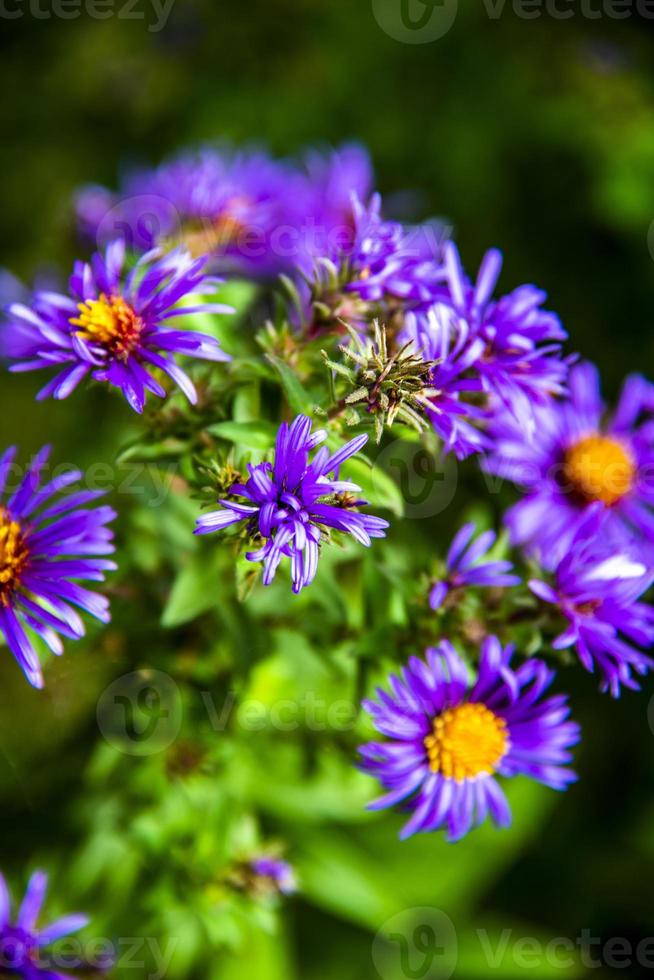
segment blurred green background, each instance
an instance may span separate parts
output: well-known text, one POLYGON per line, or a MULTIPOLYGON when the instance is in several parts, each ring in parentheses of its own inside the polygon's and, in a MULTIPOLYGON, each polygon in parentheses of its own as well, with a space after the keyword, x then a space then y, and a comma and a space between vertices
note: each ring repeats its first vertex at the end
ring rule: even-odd
MULTIPOLYGON (((572 19, 521 19, 507 6, 497 19, 490 18, 480 0, 461 2, 450 32, 430 44, 401 44, 380 29, 369 0, 177 0, 164 30, 148 31, 154 19, 147 0, 133 7, 146 19, 48 19, 30 14, 0 23, 0 83, 4 93, 0 142, 1 208, 0 263, 24 279, 65 273, 76 249, 70 214, 70 195, 81 182, 115 184, 122 168, 136 162, 155 162, 182 144, 219 137, 241 142, 260 141, 281 156, 311 145, 357 140, 370 147, 381 191, 397 209, 408 203, 412 217, 439 216, 452 225, 466 264, 473 270, 490 244, 505 250, 504 288, 529 280, 543 286, 571 335, 571 347, 600 363, 608 396, 614 397, 625 372, 653 372, 654 269, 650 225, 654 220, 654 22, 633 17, 586 19, 575 4, 572 19)), ((585 736, 578 763, 584 779, 564 798, 538 794, 538 820, 530 823, 530 800, 518 807, 510 844, 489 832, 457 851, 426 839, 398 848, 386 830, 332 826, 326 813, 314 824, 306 849, 342 855, 342 865, 314 864, 311 895, 293 903, 275 950, 253 951, 247 966, 260 977, 367 980, 376 975, 370 953, 372 935, 392 905, 377 910, 365 885, 388 860, 386 887, 416 904, 435 905, 451 916, 459 933, 461 978, 489 975, 473 931, 489 924, 522 935, 576 937, 584 927, 603 939, 654 935, 650 873, 654 856, 654 795, 651 788, 654 739, 647 715, 651 684, 615 703, 597 696, 595 679, 571 670, 566 677, 585 736), (333 902, 319 900, 333 885, 333 902), (342 876, 349 867, 359 886, 342 876)), ((104 684, 131 664, 141 664, 154 644, 173 647, 179 637, 158 638, 156 609, 125 655, 119 629, 53 666, 46 693, 30 692, 6 652, 0 670, 0 865, 18 878, 41 854, 57 853, 63 880, 69 856, 79 852, 80 776, 96 738, 95 701, 104 684)), ((26 452, 51 439, 59 460, 86 464, 111 457, 133 424, 117 400, 81 392, 66 405, 36 406, 32 400, 40 379, 3 374, 0 383, 0 446, 18 440, 26 452)), ((459 511, 457 502, 430 525, 429 547, 436 551, 448 540, 459 511)), ((93 914, 122 892, 99 885, 84 896, 93 914)), ((114 601, 119 626, 130 587, 124 580, 114 601)))

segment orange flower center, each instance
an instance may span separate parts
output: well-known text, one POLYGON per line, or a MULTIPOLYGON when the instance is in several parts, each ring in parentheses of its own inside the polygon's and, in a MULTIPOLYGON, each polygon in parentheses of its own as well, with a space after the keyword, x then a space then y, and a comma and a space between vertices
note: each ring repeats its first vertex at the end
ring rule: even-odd
POLYGON ((189 251, 194 258, 213 252, 219 252, 221 248, 236 244, 248 231, 247 226, 231 215, 224 213, 205 226, 195 227, 188 227, 180 237, 180 241, 189 251))
POLYGON ((215 243, 215 247, 237 243, 240 237, 246 233, 248 229, 246 224, 233 214, 226 210, 213 221, 213 230, 215 243))
POLYGON ((12 519, 7 510, 0 506, 0 605, 7 605, 11 594, 19 587, 22 572, 28 559, 29 553, 24 534, 20 524, 12 519))
POLYGON ((601 501, 608 507, 618 502, 632 489, 636 473, 635 463, 628 449, 617 439, 599 434, 594 434, 583 438, 568 449, 564 459, 564 474, 566 485, 570 487, 585 500, 589 502, 601 501))
POLYGON ((508 741, 506 722, 481 703, 467 703, 445 710, 433 720, 433 733, 427 736, 424 741, 427 751, 431 770, 457 782, 476 777, 481 773, 492 774, 506 752, 508 741))
POLYGON ((78 328, 76 334, 86 341, 103 346, 113 357, 126 360, 138 345, 144 326, 143 321, 129 304, 120 296, 108 296, 103 293, 96 299, 78 303, 79 316, 70 320, 71 324, 78 328))

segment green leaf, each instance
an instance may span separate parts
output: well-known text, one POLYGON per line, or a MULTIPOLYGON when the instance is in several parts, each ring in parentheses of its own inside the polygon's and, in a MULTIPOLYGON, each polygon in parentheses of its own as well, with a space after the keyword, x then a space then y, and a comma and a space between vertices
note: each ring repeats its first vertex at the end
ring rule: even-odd
POLYGON ((220 584, 216 560, 207 559, 207 555, 203 550, 191 556, 174 581, 161 621, 162 627, 173 628, 190 621, 214 607, 218 601, 220 584))
POLYGON ((258 286, 254 283, 244 280, 229 280, 222 284, 217 292, 217 301, 233 306, 236 310, 238 315, 242 315, 250 306, 256 297, 258 290, 258 286))
POLYGON ((251 914, 249 923, 244 922, 245 934, 241 949, 225 954, 216 960, 216 971, 212 975, 212 980, 240 980, 245 976, 254 976, 261 980, 295 980, 296 975, 287 939, 281 931, 272 932, 264 931, 251 914))
POLYGON ((208 295, 197 294, 197 302, 209 301, 223 303, 234 308, 235 313, 196 313, 191 317, 194 329, 208 334, 216 339, 226 351, 233 355, 248 351, 247 332, 242 329, 243 321, 258 292, 258 288, 255 284, 239 280, 223 283, 215 292, 208 295))
POLYGON ((151 462, 176 461, 187 447, 184 441, 174 438, 169 438, 162 441, 149 443, 136 442, 126 446, 118 455, 116 461, 118 465, 137 462, 151 462))
POLYGON ((289 405, 293 411, 299 414, 310 414, 314 401, 308 394, 291 368, 277 356, 272 354, 266 354, 266 358, 274 367, 278 373, 289 405))
POLYGON ((276 435, 276 427, 267 421, 259 420, 260 421, 242 422, 226 421, 213 424, 207 428, 210 433, 233 443, 240 447, 259 450, 266 450, 274 446, 276 435))
MULTIPOLYGON (((529 841, 538 839, 556 801, 556 795, 524 778, 513 781, 507 791, 515 820, 511 831, 499 832, 488 822, 453 846, 442 835, 422 834, 405 841, 398 840, 398 831, 407 818, 394 813, 377 815, 363 825, 350 825, 346 828, 325 825, 321 827, 295 825, 296 862, 304 895, 333 914, 376 931, 387 918, 412 907, 431 906, 445 910, 455 919, 465 916, 508 865, 514 862, 529 841), (439 869, 432 875, 424 873, 430 867, 439 869)), ((369 793, 373 794, 379 789, 371 783, 369 793)))
POLYGON ((344 477, 356 483, 362 488, 363 496, 372 506, 381 507, 389 510, 397 516, 402 517, 404 513, 404 500, 400 489, 393 479, 378 465, 371 465, 365 460, 361 458, 354 458, 347 461, 343 468, 344 477))

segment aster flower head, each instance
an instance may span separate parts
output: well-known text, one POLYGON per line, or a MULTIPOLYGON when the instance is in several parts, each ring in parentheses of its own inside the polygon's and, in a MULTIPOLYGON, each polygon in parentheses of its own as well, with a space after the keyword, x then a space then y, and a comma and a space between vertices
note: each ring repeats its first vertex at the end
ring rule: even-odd
POLYGON ((490 530, 482 533, 473 541, 476 529, 475 524, 471 522, 463 525, 454 537, 446 557, 446 576, 434 584, 429 597, 431 608, 435 610, 441 607, 450 593, 465 586, 480 587, 504 587, 520 584, 520 578, 512 573, 513 565, 509 560, 484 560, 495 543, 496 533, 490 530))
POLYGON ((81 236, 103 245, 109 244, 104 238, 107 233, 109 241, 121 237, 130 250, 139 253, 148 252, 157 247, 166 247, 186 233, 193 235, 204 228, 208 234, 211 224, 210 219, 218 190, 226 181, 226 163, 221 154, 212 149, 201 149, 196 152, 186 152, 166 161, 156 168, 141 168, 128 172, 117 193, 96 185, 83 187, 76 194, 74 204, 81 236))
POLYGON ((402 302, 406 305, 428 303, 434 294, 434 288, 441 275, 439 267, 435 261, 437 256, 428 252, 426 248, 427 243, 398 223, 385 220, 381 214, 381 196, 374 194, 367 205, 353 196, 352 203, 355 233, 352 248, 348 258, 352 276, 347 290, 355 291, 365 300, 375 302, 390 298, 402 302))
POLYGON ((650 648, 654 642, 654 607, 638 600, 654 583, 654 565, 644 563, 641 555, 632 546, 618 550, 602 535, 606 517, 596 506, 579 529, 570 548, 555 570, 553 585, 541 580, 532 580, 529 584, 532 591, 545 602, 555 605, 567 621, 567 628, 557 636, 552 645, 556 650, 574 647, 584 668, 592 672, 597 670, 601 678, 601 689, 618 698, 622 686, 638 690, 637 676, 646 674, 654 665, 654 660, 643 653, 641 648, 650 648))
POLYGON ((102 557, 114 551, 112 531, 106 526, 117 515, 109 506, 88 507, 103 491, 80 490, 56 499, 59 492, 82 477, 81 471, 70 471, 42 484, 42 471, 48 459, 49 446, 38 453, 14 492, 9 495, 5 491, 16 451, 13 447, 0 456, 0 631, 31 685, 43 688, 42 670, 30 634, 36 634, 57 656, 63 652, 62 637, 76 640, 85 634, 84 624, 74 607, 78 607, 103 622, 110 621, 108 599, 81 586, 79 581, 103 581, 105 572, 116 568, 115 563, 102 557))
POLYGON ((333 371, 348 382, 350 390, 344 397, 344 403, 351 407, 350 412, 360 418, 361 411, 374 417, 376 442, 380 442, 385 426, 391 427, 397 418, 420 433, 427 429, 423 403, 428 389, 431 365, 416 353, 412 341, 390 350, 386 330, 376 319, 364 335, 347 326, 351 343, 338 346, 347 364, 334 362, 323 352, 325 363, 333 371))
POLYGON ((383 537, 388 524, 386 520, 359 512, 358 508, 366 503, 355 496, 361 490, 356 484, 339 479, 338 474, 341 465, 358 452, 368 440, 366 435, 356 436, 333 454, 323 445, 310 460, 309 453, 327 439, 327 433, 321 430, 312 433, 310 418, 300 415, 290 424, 282 423, 277 436, 274 461, 248 466, 249 478, 246 483, 232 485, 229 499, 220 500, 221 509, 201 516, 197 522, 195 534, 207 534, 241 523, 245 524, 251 537, 258 541, 259 547, 246 553, 247 560, 263 563, 263 584, 270 585, 284 556, 290 558, 293 591, 297 593, 312 582, 316 574, 321 543, 330 529, 349 534, 364 546, 370 546, 372 538, 383 537), (231 498, 243 498, 243 502, 231 498))
POLYGON ((497 299, 492 298, 502 265, 502 254, 496 249, 489 250, 483 259, 476 281, 471 283, 463 269, 458 251, 451 241, 444 246, 443 266, 445 282, 436 299, 447 305, 467 324, 470 338, 482 341, 482 347, 475 363, 484 391, 505 406, 533 431, 532 405, 545 403, 553 395, 564 391, 569 362, 561 356, 561 342, 568 337, 555 313, 541 309, 547 294, 532 285, 522 285, 509 294, 497 299))
POLYGON ((8 307, 4 344, 8 355, 16 362, 9 369, 16 372, 50 369, 57 372, 36 398, 66 399, 87 375, 120 389, 134 411, 143 412, 147 392, 163 398, 167 393, 152 371, 161 371, 173 380, 193 404, 198 399, 192 381, 174 360, 177 355, 212 361, 230 360, 212 336, 187 329, 169 328, 169 321, 199 313, 230 313, 233 308, 217 303, 198 303, 193 295, 213 287, 218 281, 204 275, 205 259, 193 260, 185 250, 177 249, 162 257, 157 253, 146 253, 124 277, 125 243, 119 240, 109 245, 104 254, 96 253, 89 264, 78 262, 71 277, 69 296, 51 292, 37 292, 31 307, 17 302, 8 307))
POLYGON ((627 544, 649 551, 654 538, 654 386, 638 375, 626 379, 615 413, 605 421, 598 370, 591 363, 582 363, 571 368, 569 381, 570 397, 564 400, 553 400, 535 410, 537 436, 531 439, 511 415, 498 416, 492 426, 493 449, 483 464, 488 471, 516 483, 524 489, 526 496, 507 512, 505 519, 514 543, 526 546, 549 571, 556 568, 569 549, 579 529, 596 505, 605 515, 604 532, 617 547, 627 544))
MULTIPOLYGON (((129 174, 116 198, 113 214, 117 230, 125 229, 131 247, 146 251, 154 247, 182 243, 194 256, 208 254, 220 270, 258 277, 275 275, 293 264, 297 249, 291 232, 298 231, 301 216, 310 207, 311 193, 306 176, 286 163, 272 160, 266 153, 256 149, 237 152, 231 148, 209 146, 182 153, 154 168, 145 168, 129 174)), ((98 210, 99 192, 92 196, 89 191, 78 199, 78 219, 87 233, 98 210)))
POLYGON ((385 220, 381 214, 381 197, 375 193, 367 204, 351 194, 352 227, 338 227, 339 235, 329 240, 318 254, 310 252, 304 262, 298 263, 304 282, 304 295, 301 299, 302 317, 314 332, 334 326, 338 320, 344 319, 354 326, 364 326, 377 316, 387 320, 391 314, 408 311, 429 302, 442 275, 437 259, 438 243, 434 244, 427 235, 421 236, 397 223, 385 220))
POLYGON ((309 153, 306 158, 306 168, 312 195, 311 214, 317 226, 329 233, 332 229, 347 228, 352 229, 354 222, 352 204, 353 196, 360 200, 368 199, 373 189, 373 169, 369 154, 365 148, 356 144, 348 144, 329 154, 317 152, 309 153))
POLYGON ((555 789, 565 789, 576 777, 568 767, 571 747, 579 740, 579 727, 568 719, 569 711, 565 695, 543 696, 555 675, 541 660, 529 659, 516 668, 511 667, 512 647, 503 648, 496 637, 487 637, 482 644, 477 680, 471 684, 467 667, 449 640, 427 650, 425 662, 413 656, 399 676, 390 676, 390 694, 378 688, 376 699, 363 702, 383 740, 361 746, 362 769, 379 780, 388 792, 369 807, 379 810, 403 802, 412 815, 400 834, 403 839, 415 833, 446 829, 449 841, 458 840, 490 815, 497 826, 506 827, 511 823, 510 808, 496 776, 526 775, 555 789))
POLYGON ((484 348, 483 340, 471 335, 468 323, 445 304, 437 302, 421 313, 408 313, 398 340, 405 342, 410 339, 426 361, 432 363, 428 390, 423 401, 424 410, 436 433, 442 441, 445 453, 453 452, 459 460, 482 451, 490 445, 482 429, 488 417, 487 410, 475 401, 482 391, 482 383, 474 368, 484 348))
MULTIPOLYGON (((115 196, 108 188, 95 184, 88 184, 79 188, 75 194, 73 202, 73 206, 77 220, 79 235, 84 242, 97 243, 103 223, 108 215, 117 204, 115 196)), ((148 231, 149 248, 154 244, 150 237, 151 221, 143 225, 148 231)))
MULTIPOLYGON (((0 971, 6 970, 8 975, 30 980, 67 980, 68 975, 54 970, 49 962, 47 947, 61 939, 81 930, 90 922, 87 916, 78 914, 68 915, 47 926, 37 927, 48 884, 47 874, 37 870, 30 879, 25 896, 14 921, 12 915, 10 895, 4 878, 0 873, 0 971)), ((83 967, 84 963, 78 963, 74 966, 83 967)))

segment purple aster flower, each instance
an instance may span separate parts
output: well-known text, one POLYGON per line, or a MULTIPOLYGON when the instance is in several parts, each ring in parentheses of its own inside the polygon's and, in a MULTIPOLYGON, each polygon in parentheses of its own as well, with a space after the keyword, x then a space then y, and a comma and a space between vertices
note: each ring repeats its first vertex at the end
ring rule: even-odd
MULTIPOLYGON (((81 238, 86 242, 97 243, 99 234, 107 216, 116 205, 115 195, 106 188, 100 185, 90 184, 79 188, 74 197, 74 208, 77 218, 78 227, 81 238)), ((115 229, 117 234, 120 229, 115 229)), ((149 247, 153 247, 152 241, 149 247)), ((115 215, 117 221, 119 216, 115 215)))
MULTIPOLYGON (((28 288, 16 277, 7 269, 0 267, 0 308, 7 306, 11 303, 25 301, 29 300, 30 292, 28 288)), ((0 357, 3 353, 2 348, 0 348, 0 357)))
POLYGON ((289 863, 281 859, 268 856, 262 856, 252 860, 250 866, 254 874, 259 878, 263 879, 277 891, 285 895, 293 894, 297 889, 297 882, 293 868, 289 863))
POLYGON ((353 275, 346 289, 358 293, 365 301, 376 302, 391 298, 402 302, 405 307, 428 303, 434 295, 435 287, 442 275, 434 255, 429 253, 426 240, 421 241, 417 235, 400 224, 384 220, 381 215, 381 197, 375 193, 367 206, 353 197, 354 226, 355 234, 352 251, 348 258, 353 275))
POLYGON ((509 560, 501 560, 483 561, 496 541, 496 534, 491 530, 481 533, 474 542, 471 542, 477 526, 471 522, 462 526, 454 537, 446 558, 446 575, 444 579, 436 582, 431 591, 429 599, 431 608, 435 610, 441 607, 449 593, 465 586, 503 587, 517 585, 521 580, 517 575, 512 574, 513 566, 509 560))
POLYGON ((170 377, 194 404, 197 397, 192 381, 174 360, 175 354, 212 361, 230 360, 212 336, 187 329, 171 329, 167 322, 197 313, 226 313, 234 310, 220 303, 198 303, 196 294, 216 285, 216 280, 203 275, 205 259, 193 260, 184 250, 176 250, 160 258, 157 253, 146 254, 124 278, 125 243, 119 240, 109 245, 104 255, 96 252, 90 264, 78 262, 70 281, 70 295, 48 292, 37 292, 31 307, 18 303, 10 305, 4 330, 6 351, 16 362, 10 370, 20 372, 44 369, 56 369, 56 375, 39 393, 37 398, 66 398, 88 374, 121 390, 134 411, 143 412, 147 390, 162 398, 167 393, 151 371, 161 371, 170 377))
POLYGON ((482 350, 475 364, 484 390, 496 398, 520 419, 521 424, 533 428, 532 407, 548 400, 554 394, 563 393, 569 362, 561 357, 561 343, 567 336, 556 314, 541 309, 547 294, 531 285, 524 285, 494 301, 492 297, 502 266, 502 253, 493 249, 486 253, 475 284, 470 282, 463 270, 456 246, 450 242, 444 248, 445 285, 435 298, 449 306, 467 323, 471 341, 482 340, 482 350))
MULTIPOLYGON (((5 879, 0 873, 0 971, 5 975, 20 977, 24 980, 67 980, 68 975, 53 969, 46 947, 84 928, 89 922, 88 916, 77 914, 69 915, 41 928, 37 928, 37 923, 46 894, 48 879, 44 872, 36 871, 28 883, 27 891, 14 921, 11 915, 11 900, 5 879)), ((85 963, 75 961, 70 968, 85 968, 85 963)))
POLYGON ((567 766, 571 759, 569 748, 579 740, 579 727, 568 720, 569 710, 564 694, 541 699, 555 675, 543 662, 532 658, 515 669, 510 666, 513 647, 502 648, 497 637, 489 637, 482 643, 478 678, 471 685, 467 667, 448 640, 426 651, 426 663, 413 656, 399 676, 390 676, 391 694, 378 688, 377 699, 363 702, 377 729, 387 740, 369 743, 359 748, 364 760, 360 767, 379 780, 388 792, 369 807, 383 809, 403 801, 412 814, 401 833, 403 839, 417 832, 447 828, 449 841, 458 840, 486 819, 489 812, 497 826, 508 826, 511 818, 508 803, 495 776, 526 775, 555 789, 563 789, 577 777, 567 766))
POLYGON ((436 362, 430 373, 430 386, 423 401, 424 409, 443 445, 444 452, 453 452, 460 460, 491 446, 478 426, 486 422, 488 415, 487 410, 472 401, 482 391, 482 383, 473 370, 484 347, 482 339, 470 337, 468 324, 445 305, 436 302, 425 313, 407 313, 400 338, 403 343, 411 339, 424 360, 436 362))
POLYGON ((201 516, 197 522, 195 534, 208 534, 242 522, 261 545, 246 555, 251 562, 264 562, 263 584, 270 584, 283 557, 290 557, 293 591, 297 593, 312 582, 316 574, 320 544, 329 529, 350 534, 361 544, 369 547, 372 538, 383 537, 388 521, 357 511, 366 502, 353 496, 361 491, 357 485, 337 478, 340 466, 359 451, 367 441, 367 434, 355 437, 333 454, 323 445, 309 461, 309 453, 328 437, 325 431, 311 432, 311 419, 300 414, 290 425, 282 423, 277 436, 274 461, 248 466, 249 478, 245 484, 233 484, 229 494, 244 498, 245 503, 229 499, 221 500, 222 509, 201 516))
MULTIPOLYGON (((222 270, 253 276, 270 276, 294 265, 299 249, 299 226, 311 198, 309 184, 305 175, 284 162, 273 161, 266 153, 255 151, 236 152, 229 148, 204 147, 196 151, 185 152, 153 169, 143 169, 129 174, 116 198, 112 213, 116 235, 120 232, 127 236, 131 247, 148 250, 155 246, 181 242, 194 255, 209 254, 222 270)), ((94 197, 89 192, 78 201, 78 219, 87 233, 95 215, 99 215, 99 192, 96 187, 94 197)), ((95 234, 103 228, 99 223, 95 234)))
POLYGON ((339 226, 331 231, 326 243, 316 251, 309 249, 304 259, 298 262, 301 319, 312 334, 335 327, 343 319, 356 328, 364 328, 376 317, 388 322, 399 315, 401 320, 407 311, 418 308, 430 301, 443 274, 435 256, 439 249, 438 242, 432 242, 430 237, 405 228, 401 224, 384 220, 381 214, 381 199, 376 193, 366 205, 354 193, 351 198, 352 226, 339 226))
POLYGON ((86 186, 76 194, 75 207, 79 228, 83 238, 96 241, 101 248, 117 238, 123 239, 130 251, 147 252, 158 246, 166 247, 188 234, 191 239, 188 246, 197 245, 200 232, 210 233, 217 195, 226 182, 226 161, 213 149, 179 155, 156 168, 143 168, 129 172, 116 193, 97 185, 86 186))
POLYGON ((641 556, 632 549, 618 550, 608 542, 602 532, 607 517, 595 507, 579 530, 569 550, 555 570, 553 586, 541 580, 531 580, 529 585, 533 592, 545 602, 556 605, 569 625, 551 644, 556 650, 574 646, 585 669, 592 672, 597 668, 602 678, 601 689, 618 698, 621 685, 638 690, 639 686, 633 675, 645 675, 654 665, 654 661, 640 651, 639 647, 650 648, 654 642, 654 607, 638 601, 654 582, 654 567, 645 565, 641 556))
POLYGON ((42 471, 48 459, 49 447, 44 447, 36 456, 14 492, 3 502, 15 454, 15 448, 8 449, 0 458, 0 631, 29 681, 35 687, 44 687, 39 660, 28 631, 37 634, 52 652, 58 655, 64 651, 60 636, 76 640, 84 635, 84 624, 73 607, 80 608, 103 622, 109 622, 108 599, 78 585, 79 581, 103 581, 105 572, 116 568, 113 562, 100 557, 114 552, 112 531, 106 526, 117 515, 109 506, 91 507, 85 506, 102 495, 102 491, 77 491, 53 500, 56 494, 82 477, 81 471, 72 470, 42 485, 42 471))
POLYGON ((370 156, 364 147, 352 143, 329 154, 313 152, 307 155, 306 166, 313 199, 310 204, 311 214, 318 228, 328 234, 334 229, 354 229, 354 215, 352 207, 353 196, 360 200, 367 200, 372 193, 374 177, 370 156))
POLYGON ((505 519, 514 543, 527 546, 548 570, 555 568, 564 556, 593 505, 598 504, 606 515, 605 532, 616 545, 629 541, 654 542, 654 481, 654 386, 637 375, 626 380, 615 414, 605 422, 597 369, 589 362, 571 368, 569 382, 570 398, 552 401, 535 409, 536 436, 529 439, 524 427, 508 414, 497 418, 492 427, 494 447, 484 465, 488 471, 519 484, 527 495, 507 512, 505 519))

